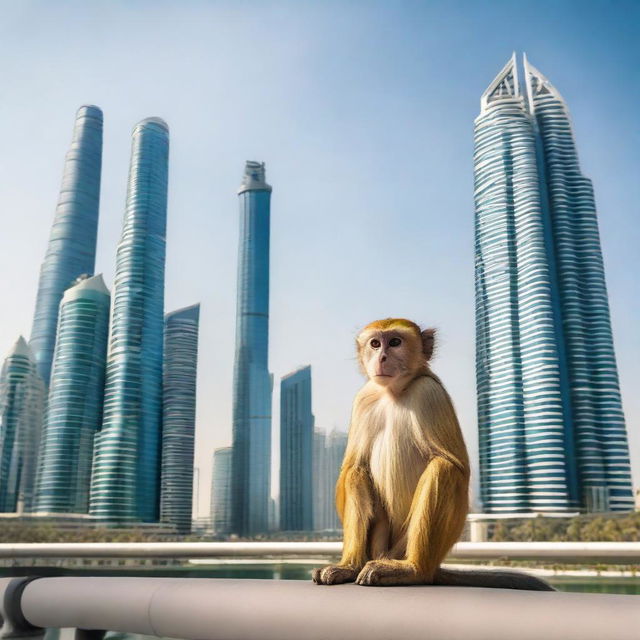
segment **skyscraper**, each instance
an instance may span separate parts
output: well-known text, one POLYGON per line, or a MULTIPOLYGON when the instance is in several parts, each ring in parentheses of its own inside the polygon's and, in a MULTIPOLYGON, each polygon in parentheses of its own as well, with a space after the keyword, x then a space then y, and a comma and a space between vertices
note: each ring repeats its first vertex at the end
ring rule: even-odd
POLYGON ((162 412, 162 385, 165 247, 169 138, 167 123, 158 118, 148 118, 134 126, 126 206, 122 235, 118 247, 106 375, 103 423, 96 439, 91 485, 90 512, 98 518, 113 522, 139 521, 148 522, 158 521, 159 514, 160 458, 162 412))
POLYGON ((56 343, 39 458, 35 511, 65 513, 84 513, 88 512, 89 492, 94 436, 101 425, 109 318, 110 296, 101 275, 81 279, 64 293, 60 306, 56 343))
POLYGON ((329 498, 328 493, 328 484, 326 480, 326 469, 327 461, 325 441, 326 437, 324 432, 315 428, 313 440, 313 524, 314 530, 322 530, 326 528, 326 523, 327 503, 329 498))
POLYGON ((314 497, 313 501, 314 523, 314 530, 338 530, 342 527, 337 514, 335 503, 335 489, 343 459, 347 441, 347 433, 335 430, 326 436, 323 432, 315 431, 314 436, 313 468, 314 472, 314 497))
POLYGON ((37 372, 34 357, 24 338, 20 336, 4 362, 0 376, 0 512, 31 511, 33 505, 34 489, 43 412, 45 388, 42 380, 37 372))
POLYGON ((200 305, 196 304, 170 313, 165 316, 163 394, 162 452, 160 521, 175 524, 179 533, 191 532, 192 509, 194 448, 199 318, 200 305))
POLYGON ((283 377, 281 381, 280 410, 280 529, 284 531, 311 531, 313 527, 313 452, 314 418, 312 413, 311 392, 311 366, 305 366, 283 377))
POLYGON ((231 477, 232 447, 218 448, 214 451, 211 496, 211 517, 213 532, 220 534, 228 534, 231 530, 231 477))
POLYGON ((56 337, 59 305, 64 292, 80 274, 94 274, 101 173, 103 119, 102 112, 97 106, 85 105, 78 109, 71 146, 66 155, 61 190, 45 258, 41 268, 35 311, 30 342, 41 378, 48 386, 56 337))
POLYGON ((525 89, 522 89, 515 54, 482 95, 480 113, 475 123, 476 291, 477 381, 481 484, 481 496, 486 512, 589 510, 594 511, 625 511, 633 508, 628 447, 621 402, 592 184, 580 171, 568 110, 560 94, 538 70, 524 60, 525 89))
POLYGON ((248 536, 268 530, 268 504, 270 492, 272 378, 268 370, 269 270, 270 203, 271 187, 266 182, 264 164, 248 161, 245 168, 245 174, 239 191, 240 215, 237 291, 236 337, 233 402, 232 514, 232 531, 242 536, 248 536))

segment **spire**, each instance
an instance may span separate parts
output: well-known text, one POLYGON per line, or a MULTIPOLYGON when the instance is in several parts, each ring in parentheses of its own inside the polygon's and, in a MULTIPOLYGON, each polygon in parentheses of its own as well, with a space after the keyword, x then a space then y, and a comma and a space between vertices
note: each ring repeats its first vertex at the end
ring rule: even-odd
POLYGON ((519 88, 516 61, 516 55, 514 51, 511 58, 481 96, 481 110, 485 110, 489 104, 505 98, 517 97, 519 94, 519 88))
POLYGON ((526 54, 523 54, 524 72, 528 98, 531 110, 533 111, 534 105, 534 99, 538 96, 548 94, 553 96, 564 103, 564 100, 559 92, 541 72, 529 63, 526 54))

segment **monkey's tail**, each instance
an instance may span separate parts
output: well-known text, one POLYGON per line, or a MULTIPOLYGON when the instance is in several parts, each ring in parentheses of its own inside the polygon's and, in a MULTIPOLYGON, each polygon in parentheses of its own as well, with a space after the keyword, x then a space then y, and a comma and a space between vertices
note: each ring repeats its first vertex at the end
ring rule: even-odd
POLYGON ((440 567, 435 575, 434 584, 438 585, 484 587, 489 588, 514 589, 542 591, 556 591, 553 587, 545 581, 532 575, 515 571, 493 570, 473 570, 447 569, 440 567))

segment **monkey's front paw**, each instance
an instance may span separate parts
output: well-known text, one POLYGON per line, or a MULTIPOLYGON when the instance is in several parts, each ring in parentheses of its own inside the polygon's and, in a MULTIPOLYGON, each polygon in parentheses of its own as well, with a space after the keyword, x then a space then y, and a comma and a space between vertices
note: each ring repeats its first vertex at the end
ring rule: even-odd
POLYGON ((312 575, 313 582, 317 584, 325 585, 340 584, 355 581, 358 574, 358 570, 350 566, 330 565, 323 568, 317 568, 313 570, 312 575))
POLYGON ((423 584, 424 580, 420 577, 413 564, 406 561, 392 560, 378 560, 374 561, 369 561, 360 572, 356 579, 356 584, 364 586, 381 586, 402 585, 423 584))

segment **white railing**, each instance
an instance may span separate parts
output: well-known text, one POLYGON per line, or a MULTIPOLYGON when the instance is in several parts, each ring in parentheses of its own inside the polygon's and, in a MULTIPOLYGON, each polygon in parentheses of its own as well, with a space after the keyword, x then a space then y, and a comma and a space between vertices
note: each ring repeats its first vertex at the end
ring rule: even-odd
MULTIPOLYGON (((10 543, 0 544, 0 558, 226 558, 272 557, 277 558, 291 557, 317 559, 338 557, 343 545, 339 542, 218 542, 184 543, 169 543, 10 543)), ((640 563, 640 542, 486 542, 480 543, 460 542, 452 550, 448 558, 460 560, 494 560, 499 558, 559 562, 604 562, 624 564, 640 563)))
POLYGON ((6 639, 42 635, 44 628, 76 628, 76 638, 101 638, 104 630, 195 640, 365 640, 457 640, 489 639, 494 640, 637 640, 640 627, 640 601, 639 596, 505 590, 451 587, 362 587, 357 585, 317 586, 308 581, 289 581, 208 579, 60 577, 36 579, 25 583, 24 578, 0 579, 0 614, 5 621, 0 636, 6 639))

